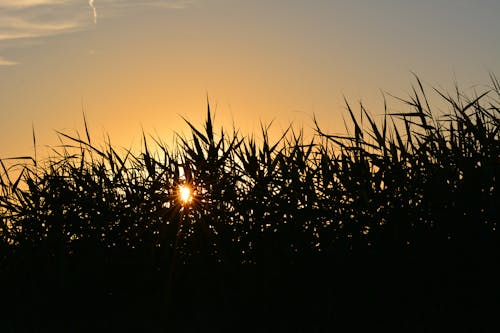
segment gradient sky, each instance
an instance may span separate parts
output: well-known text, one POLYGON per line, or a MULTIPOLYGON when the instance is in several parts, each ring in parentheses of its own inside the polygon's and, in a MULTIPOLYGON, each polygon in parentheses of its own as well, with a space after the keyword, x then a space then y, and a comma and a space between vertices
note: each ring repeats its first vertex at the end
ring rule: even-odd
POLYGON ((244 133, 257 132, 260 123, 275 120, 274 127, 279 130, 291 121, 310 127, 313 113, 327 130, 342 131, 343 95, 356 104, 361 98, 375 115, 382 112, 381 90, 403 97, 409 93, 413 70, 427 85, 451 87, 455 79, 464 89, 489 83, 488 73, 500 74, 500 0, 490 0, 183 0, 0 0, 0 158, 32 153, 31 128, 34 123, 39 146, 59 144, 54 130, 83 133, 82 107, 86 113, 93 135, 98 140, 107 132, 116 146, 125 147, 140 144, 141 128, 147 133, 156 133, 169 141, 175 131, 186 131, 181 115, 199 125, 205 115, 207 93, 220 123, 230 127, 233 122, 244 133))

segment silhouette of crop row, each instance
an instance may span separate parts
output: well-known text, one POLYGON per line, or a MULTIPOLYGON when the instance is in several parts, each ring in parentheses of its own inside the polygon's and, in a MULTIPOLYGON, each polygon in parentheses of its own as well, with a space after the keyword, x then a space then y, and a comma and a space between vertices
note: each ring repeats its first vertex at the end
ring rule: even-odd
MULTIPOLYGON (((492 88, 471 98, 458 91, 454 96, 435 90, 450 109, 440 114, 433 109, 419 78, 409 99, 399 99, 411 110, 394 113, 386 107, 381 121, 377 121, 361 104, 358 116, 346 100, 351 125, 344 136, 325 133, 316 120, 316 135, 308 141, 301 132, 291 127, 277 140, 270 139, 269 127, 262 127, 261 139, 215 129, 209 106, 203 129, 186 121, 191 130, 191 137, 179 137, 178 146, 170 148, 159 139, 143 137, 144 147, 140 153, 119 153, 109 143, 102 148, 93 145, 85 122, 86 138, 59 133, 66 143, 54 157, 43 162, 23 163, 19 175, 13 178, 5 159, 0 161, 0 247, 4 282, 15 280, 40 298, 76 293, 82 298, 89 288, 99 295, 126 293, 155 304, 154 309, 173 311, 172 300, 186 299, 181 293, 207 292, 189 282, 192 276, 201 276, 212 284, 226 276, 243 279, 250 291, 251 278, 258 275, 262 281, 285 281, 284 276, 295 275, 294 281, 304 279, 309 287, 322 279, 317 276, 323 273, 337 283, 358 283, 342 275, 361 261, 366 270, 384 268, 392 273, 394 263, 404 261, 403 265, 424 264, 437 269, 442 258, 448 268, 466 262, 489 263, 499 259, 498 225, 500 154, 499 82, 492 75, 492 88), (184 204, 179 196, 179 185, 187 185, 193 190, 193 201, 184 204), (49 292, 39 285, 45 281, 49 292), (298 267, 308 267, 308 273, 298 267)), ((148 307, 147 318, 156 312, 148 307)))

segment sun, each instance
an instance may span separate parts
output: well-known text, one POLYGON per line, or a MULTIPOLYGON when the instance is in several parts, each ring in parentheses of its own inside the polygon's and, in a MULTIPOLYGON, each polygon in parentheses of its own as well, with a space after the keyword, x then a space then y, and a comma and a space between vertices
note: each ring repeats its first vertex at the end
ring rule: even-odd
POLYGON ((187 185, 180 185, 178 194, 181 201, 184 205, 191 203, 193 199, 193 193, 191 188, 187 185))

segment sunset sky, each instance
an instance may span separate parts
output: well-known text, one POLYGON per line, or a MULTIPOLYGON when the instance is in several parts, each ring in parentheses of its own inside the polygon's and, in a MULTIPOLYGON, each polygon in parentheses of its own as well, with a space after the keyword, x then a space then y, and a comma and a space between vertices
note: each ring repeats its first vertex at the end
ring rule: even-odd
POLYGON ((54 129, 72 134, 77 130, 83 133, 82 108, 86 114, 93 134, 98 140, 107 132, 116 146, 123 147, 140 144, 142 127, 146 133, 161 135, 168 142, 175 131, 186 131, 181 115, 199 125, 205 115, 207 94, 216 112, 219 123, 231 128, 232 123, 244 133, 257 132, 260 123, 275 120, 274 127, 279 130, 291 122, 311 127, 314 113, 326 130, 342 131, 343 95, 356 104, 361 98, 375 114, 380 114, 382 105, 381 90, 403 97, 409 94, 413 71, 427 84, 449 88, 455 80, 465 89, 482 88, 488 81, 488 73, 500 74, 500 0, 490 0, 176 0, 0 0, 0 158, 32 154, 32 123, 40 146, 59 144, 54 129))

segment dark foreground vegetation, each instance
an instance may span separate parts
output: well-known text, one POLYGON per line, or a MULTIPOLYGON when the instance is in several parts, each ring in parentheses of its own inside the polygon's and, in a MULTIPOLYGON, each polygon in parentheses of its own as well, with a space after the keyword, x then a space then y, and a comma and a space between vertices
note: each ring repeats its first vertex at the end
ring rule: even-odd
POLYGON ((272 141, 264 127, 259 140, 215 129, 209 112, 203 129, 188 122, 193 136, 179 138, 179 146, 170 149, 156 138, 146 139, 141 153, 118 152, 110 145, 95 148, 87 131, 83 138, 60 134, 66 143, 52 159, 16 164, 17 176, 8 160, 1 160, 0 197, 0 332, 78 331, 137 332, 220 331, 284 332, 355 331, 362 327, 376 332, 386 327, 406 331, 497 331, 500 326, 500 243, 498 226, 500 159, 500 85, 493 76, 491 89, 468 98, 458 90, 452 94, 437 92, 446 103, 448 110, 433 110, 418 79, 403 111, 371 115, 362 107, 355 111, 347 104, 350 124, 344 137, 325 133, 318 124, 316 137, 309 141, 291 128, 278 140, 272 141), (194 191, 192 202, 182 202, 178 193, 180 184, 189 184, 194 191))

